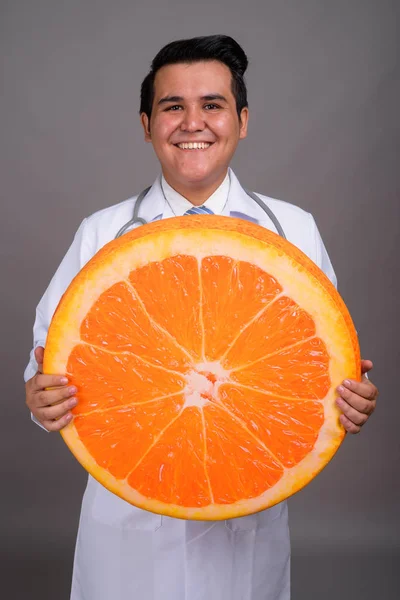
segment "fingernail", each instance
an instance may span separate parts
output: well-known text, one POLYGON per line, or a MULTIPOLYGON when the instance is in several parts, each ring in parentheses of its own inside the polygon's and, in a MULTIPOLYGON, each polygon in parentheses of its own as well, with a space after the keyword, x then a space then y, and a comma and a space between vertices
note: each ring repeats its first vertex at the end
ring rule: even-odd
POLYGON ((73 407, 77 404, 77 398, 73 398, 69 400, 68 405, 68 406, 73 407))
POLYGON ((351 387, 352 383, 350 380, 346 379, 347 380, 343 380, 345 381, 343 382, 346 386, 351 387))
POLYGON ((340 393, 341 393, 345 392, 345 388, 341 385, 339 385, 337 389, 340 393))
POLYGON ((68 390, 70 394, 75 394, 77 392, 77 388, 74 386, 70 386, 68 390))
POLYGON ((343 399, 342 398, 338 398, 337 397, 336 402, 339 406, 344 406, 344 404, 345 404, 343 399))
POLYGON ((62 385, 66 385, 68 383, 68 379, 66 377, 62 377, 60 380, 60 382, 62 385))
POLYGON ((66 421, 68 422, 72 421, 73 417, 73 416, 70 412, 66 417, 66 421))

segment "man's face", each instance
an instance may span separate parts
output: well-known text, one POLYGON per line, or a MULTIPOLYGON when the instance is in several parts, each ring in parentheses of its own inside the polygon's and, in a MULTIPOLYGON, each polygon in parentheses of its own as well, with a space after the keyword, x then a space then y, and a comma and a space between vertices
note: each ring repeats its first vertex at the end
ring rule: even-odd
POLYGON ((163 173, 169 183, 178 190, 183 188, 196 189, 205 188, 221 181, 224 177, 239 140, 247 135, 248 110, 243 108, 240 122, 236 109, 236 103, 231 88, 231 74, 229 68, 219 61, 205 61, 189 64, 178 64, 163 66, 157 73, 155 79, 155 94, 150 122, 144 112, 141 117, 145 133, 145 140, 151 142, 162 167, 163 173))

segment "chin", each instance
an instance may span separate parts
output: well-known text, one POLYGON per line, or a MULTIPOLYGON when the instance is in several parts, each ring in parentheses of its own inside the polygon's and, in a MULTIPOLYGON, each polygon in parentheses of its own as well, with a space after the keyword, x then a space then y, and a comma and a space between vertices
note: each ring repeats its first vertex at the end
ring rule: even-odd
POLYGON ((213 180, 213 172, 208 169, 203 169, 189 168, 179 172, 179 178, 182 183, 191 184, 202 184, 202 183, 206 184, 213 180))

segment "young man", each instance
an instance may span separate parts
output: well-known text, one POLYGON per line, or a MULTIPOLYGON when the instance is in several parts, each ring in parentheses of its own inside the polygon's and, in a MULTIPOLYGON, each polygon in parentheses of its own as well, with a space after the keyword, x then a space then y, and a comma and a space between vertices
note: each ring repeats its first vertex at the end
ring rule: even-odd
MULTIPOLYGON (((191 522, 155 515, 129 505, 90 478, 84 495, 75 556, 71 599, 79 600, 288 600, 290 596, 289 564, 290 552, 286 502, 254 515, 222 522, 191 522)), ((140 111, 145 140, 152 143, 163 172, 144 198, 138 216, 148 221, 182 215, 195 206, 212 213, 245 218, 275 231, 274 225, 269 216, 244 191, 229 165, 238 143, 247 134, 248 108, 243 76, 247 66, 247 58, 241 47, 228 36, 211 36, 170 43, 158 53, 142 86, 140 111)), ((136 197, 96 213, 83 221, 70 248, 50 284, 38 307, 34 331, 35 348, 25 374, 27 403, 35 420, 49 431, 58 431, 72 420, 71 409, 80 401, 61 375, 42 375, 41 368, 47 331, 58 301, 72 279, 85 263, 131 219, 136 197)), ((280 222, 288 239, 304 252, 335 282, 335 275, 312 216, 292 205, 261 196, 280 222)), ((348 432, 357 433, 375 408, 377 389, 364 377, 362 382, 348 382, 339 387, 338 404, 342 411, 341 421, 348 432)), ((371 361, 362 361, 364 374, 372 368, 371 361)))

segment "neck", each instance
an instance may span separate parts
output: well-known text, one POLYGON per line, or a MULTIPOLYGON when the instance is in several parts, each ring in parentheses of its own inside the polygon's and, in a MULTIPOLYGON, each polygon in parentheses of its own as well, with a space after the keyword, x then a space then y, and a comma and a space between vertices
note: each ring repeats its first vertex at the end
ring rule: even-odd
POLYGON ((227 173, 227 169, 223 174, 212 183, 208 183, 200 184, 197 182, 181 184, 170 177, 168 173, 163 172, 163 175, 168 184, 176 191, 195 206, 199 206, 205 203, 208 199, 219 187, 225 179, 227 173))

